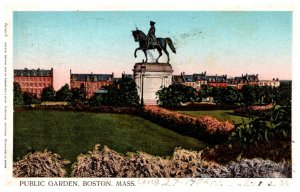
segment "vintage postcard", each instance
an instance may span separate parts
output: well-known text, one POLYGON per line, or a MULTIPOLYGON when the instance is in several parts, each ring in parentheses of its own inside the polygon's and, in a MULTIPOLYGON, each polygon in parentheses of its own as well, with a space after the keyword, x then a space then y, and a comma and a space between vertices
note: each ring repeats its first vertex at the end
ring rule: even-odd
POLYGON ((237 4, 230 1, 224 4, 183 2, 165 3, 150 0, 142 3, 115 1, 96 3, 82 2, 75 4, 63 1, 55 4, 23 3, 8 3, 4 5, 3 36, 3 65, 1 71, 3 90, 3 124, 1 165, 4 169, 3 187, 8 191, 116 191, 141 191, 153 189, 179 191, 189 189, 189 191, 210 190, 255 189, 291 191, 295 189, 297 177, 295 99, 297 79, 294 65, 297 60, 295 50, 297 11, 294 1, 275 3, 237 4))

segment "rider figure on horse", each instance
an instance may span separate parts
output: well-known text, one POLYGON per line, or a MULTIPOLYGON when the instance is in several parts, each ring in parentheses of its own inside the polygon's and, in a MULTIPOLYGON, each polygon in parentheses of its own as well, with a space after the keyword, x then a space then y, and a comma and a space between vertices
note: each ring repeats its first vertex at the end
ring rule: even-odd
POLYGON ((153 46, 157 45, 157 42, 155 34, 155 26, 154 28, 155 22, 151 21, 150 22, 150 26, 151 26, 148 33, 147 37, 148 43, 148 47, 151 43, 153 46))

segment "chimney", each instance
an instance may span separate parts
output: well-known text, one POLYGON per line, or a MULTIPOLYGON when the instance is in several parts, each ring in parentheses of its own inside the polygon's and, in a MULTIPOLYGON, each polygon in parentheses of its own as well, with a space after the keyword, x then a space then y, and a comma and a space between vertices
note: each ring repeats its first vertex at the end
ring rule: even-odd
POLYGON ((114 78, 114 72, 112 72, 112 78, 114 78))

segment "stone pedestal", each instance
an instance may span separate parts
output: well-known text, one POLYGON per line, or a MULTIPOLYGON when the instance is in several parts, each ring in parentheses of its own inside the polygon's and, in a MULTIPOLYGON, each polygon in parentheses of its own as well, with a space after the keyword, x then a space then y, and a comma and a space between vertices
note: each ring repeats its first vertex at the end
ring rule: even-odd
POLYGON ((172 74, 173 70, 171 65, 170 64, 162 63, 136 63, 134 66, 133 73, 134 79, 137 85, 138 93, 141 100, 142 86, 143 88, 143 92, 144 104, 147 105, 157 105, 157 103, 156 92, 162 87, 167 87, 172 84, 172 74))

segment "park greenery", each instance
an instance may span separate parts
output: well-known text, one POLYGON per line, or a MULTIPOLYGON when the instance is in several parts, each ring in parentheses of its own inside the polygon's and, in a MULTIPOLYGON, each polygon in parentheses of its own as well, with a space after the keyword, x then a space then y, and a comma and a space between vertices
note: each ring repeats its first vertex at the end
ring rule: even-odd
POLYGON ((158 100, 158 104, 163 107, 173 108, 179 107, 182 103, 191 102, 200 102, 207 99, 209 97, 213 97, 213 102, 218 104, 233 105, 243 105, 247 106, 254 105, 263 105, 271 103, 276 103, 280 105, 287 105, 287 103, 291 101, 291 82, 284 82, 278 87, 263 86, 253 85, 245 85, 239 90, 233 87, 213 87, 206 85, 202 85, 201 89, 202 90, 198 91, 192 87, 185 86, 181 84, 173 84, 167 87, 163 87, 156 93, 158 100))
POLYGON ((264 86, 246 85, 240 90, 230 87, 223 88, 204 85, 200 91, 193 88, 179 84, 175 84, 160 89, 157 93, 158 102, 159 106, 141 106, 135 82, 131 79, 123 78, 103 88, 105 91, 88 98, 83 85, 79 88, 70 88, 68 84, 64 85, 57 92, 51 87, 44 88, 40 99, 28 92, 22 93, 19 83, 14 83, 14 105, 16 109, 14 115, 14 160, 18 159, 29 152, 42 151, 46 149, 59 153, 62 157, 75 162, 78 154, 83 153, 92 148, 97 143, 111 147, 121 153, 141 151, 160 156, 171 156, 175 147, 181 147, 185 149, 202 150, 203 158, 223 164, 227 164, 238 159, 241 155, 245 158, 254 158, 259 157, 276 161, 291 161, 291 82, 282 82, 280 86, 276 88, 264 86), (61 107, 49 106, 53 111, 43 111, 43 105, 36 105, 42 108, 31 106, 38 103, 49 102, 64 102, 69 104, 61 107), (205 104, 210 103, 205 110, 200 108, 190 111, 183 108, 186 103, 193 104, 205 104), (232 107, 227 109, 208 108, 212 106, 227 106, 232 107), (206 102, 208 97, 212 97, 213 101, 206 102), (24 105, 29 107, 17 108, 24 105), (77 113, 72 111, 82 111, 77 113))
POLYGON ((91 98, 87 98, 87 94, 83 84, 78 88, 70 88, 68 84, 66 84, 63 86, 56 92, 52 86, 47 87, 42 90, 41 98, 37 98, 37 96, 29 92, 25 92, 22 94, 20 85, 16 82, 14 82, 14 105, 17 106, 36 104, 49 101, 52 102, 59 102, 64 101, 76 106, 79 105, 100 106, 107 106, 130 107, 136 107, 140 104, 135 82, 129 78, 122 78, 122 79, 114 82, 114 83, 104 87, 105 93, 101 94, 94 94, 91 98))

